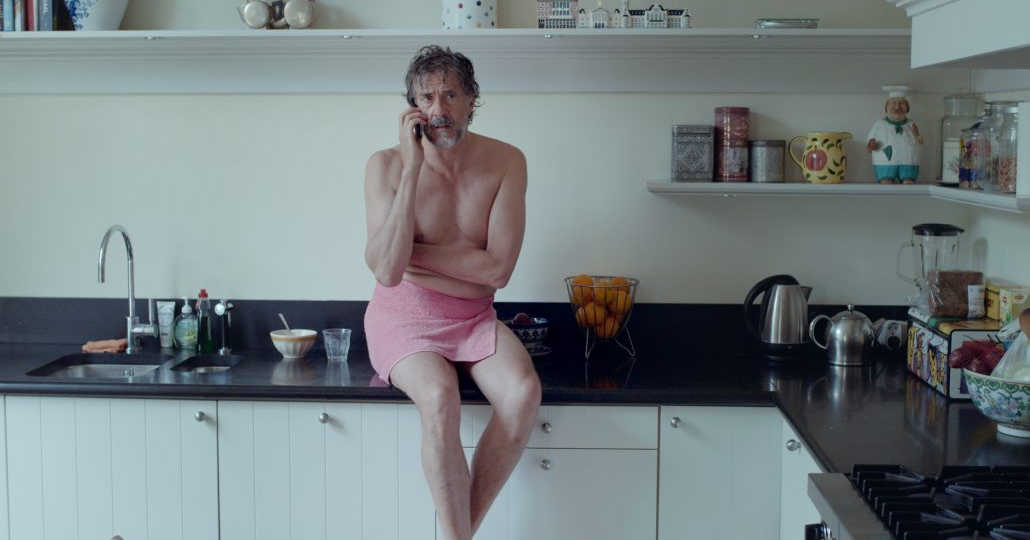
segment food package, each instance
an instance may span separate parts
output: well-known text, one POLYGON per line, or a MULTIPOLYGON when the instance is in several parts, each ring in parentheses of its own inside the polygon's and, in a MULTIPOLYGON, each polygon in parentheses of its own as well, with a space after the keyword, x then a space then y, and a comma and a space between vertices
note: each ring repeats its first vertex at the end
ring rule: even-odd
POLYGON ((1022 287, 1022 285, 999 278, 987 278, 985 281, 985 308, 987 317, 996 320, 1002 320, 999 309, 1000 303, 1000 290, 1003 288, 1015 288, 1022 287))
POLYGON ((929 314, 934 317, 951 317, 978 318, 984 315, 983 273, 974 271, 929 271, 927 275, 927 291, 929 314))
POLYGON ((1028 297, 1030 297, 1030 289, 1023 287, 1003 287, 999 289, 999 319, 1003 325, 1007 325, 1014 320, 1018 319, 1020 313, 1027 307, 1028 297))
POLYGON ((1001 359, 990 374, 995 377, 1018 382, 1030 382, 1030 342, 1026 333, 1021 330, 1019 318, 1017 318, 1002 329, 999 333, 999 339, 1005 340, 1015 336, 1005 353, 1001 359))

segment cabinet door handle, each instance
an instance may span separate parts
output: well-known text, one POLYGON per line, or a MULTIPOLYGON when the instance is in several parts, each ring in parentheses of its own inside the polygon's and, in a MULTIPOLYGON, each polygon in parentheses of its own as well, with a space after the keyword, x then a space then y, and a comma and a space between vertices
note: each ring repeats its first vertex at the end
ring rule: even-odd
POLYGON ((330 418, 328 414, 324 412, 318 416, 318 420, 319 422, 324 424, 328 423, 328 422, 330 418))
POLYGON ((194 419, 198 422, 203 422, 206 418, 206 414, 202 411, 197 411, 194 416, 194 419))
POLYGON ((786 449, 791 452, 794 452, 800 450, 801 446, 800 442, 794 439, 791 439, 786 442, 786 449))
POLYGON ((541 426, 542 431, 546 433, 551 433, 553 428, 551 424, 548 422, 544 422, 541 426))
POLYGON ((542 459, 540 463, 540 467, 544 470, 550 470, 552 466, 551 461, 548 459, 542 459))
POLYGON ((670 426, 674 428, 678 428, 679 427, 681 423, 681 419, 679 417, 675 416, 670 419, 670 426))

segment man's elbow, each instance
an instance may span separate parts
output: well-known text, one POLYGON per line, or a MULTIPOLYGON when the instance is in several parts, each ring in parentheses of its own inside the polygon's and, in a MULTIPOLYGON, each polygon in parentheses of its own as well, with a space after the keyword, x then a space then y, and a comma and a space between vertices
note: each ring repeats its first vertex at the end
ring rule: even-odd
POLYGON ((493 276, 491 280, 489 285, 495 289, 501 289, 505 287, 508 283, 510 279, 512 274, 512 270, 503 270, 494 276, 493 276))

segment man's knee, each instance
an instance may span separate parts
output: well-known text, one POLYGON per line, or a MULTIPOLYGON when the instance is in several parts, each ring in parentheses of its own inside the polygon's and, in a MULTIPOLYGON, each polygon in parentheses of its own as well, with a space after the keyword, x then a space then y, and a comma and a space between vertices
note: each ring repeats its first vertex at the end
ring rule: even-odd
POLYGON ((503 403, 495 404, 494 409, 505 417, 507 421, 515 424, 518 432, 527 434, 535 423, 541 400, 541 386, 538 376, 534 371, 530 371, 511 384, 504 398, 503 403))
POLYGON ((457 382, 442 382, 424 390, 415 401, 416 406, 420 413, 424 428, 444 432, 453 426, 456 430, 460 422, 460 397, 457 382))

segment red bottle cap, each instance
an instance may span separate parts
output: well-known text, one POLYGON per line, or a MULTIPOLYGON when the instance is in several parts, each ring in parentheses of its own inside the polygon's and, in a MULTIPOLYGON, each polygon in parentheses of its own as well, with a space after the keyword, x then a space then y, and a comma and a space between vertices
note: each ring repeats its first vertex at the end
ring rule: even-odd
POLYGON ((208 298, 208 293, 207 295, 206 289, 202 288, 199 293, 198 296, 198 298, 208 298))

